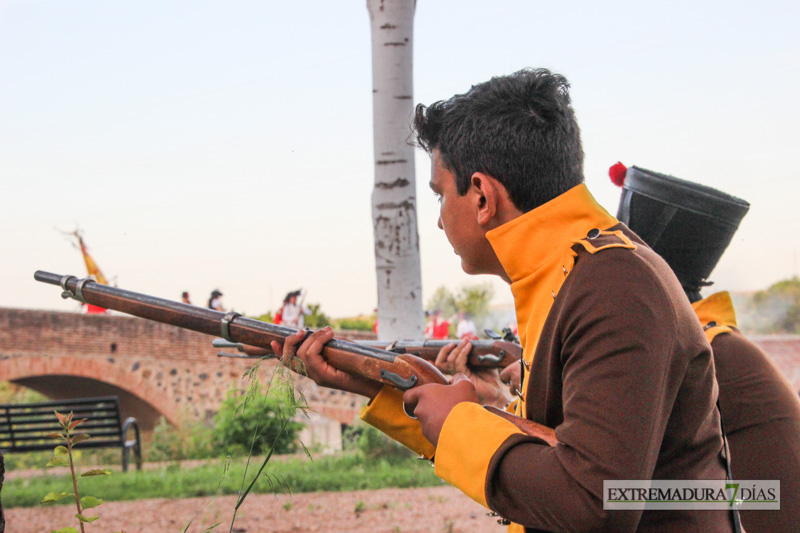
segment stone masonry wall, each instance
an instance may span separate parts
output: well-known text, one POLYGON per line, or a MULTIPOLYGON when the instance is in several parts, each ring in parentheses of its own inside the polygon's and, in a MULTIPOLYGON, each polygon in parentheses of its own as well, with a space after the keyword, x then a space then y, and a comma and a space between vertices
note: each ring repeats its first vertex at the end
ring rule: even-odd
MULTIPOLYGON (((254 361, 218 357, 210 336, 130 316, 99 315, 31 310, 0 308, 0 380, 20 383, 56 398, 99 395, 93 392, 93 383, 106 394, 109 386, 129 393, 125 402, 121 400, 124 416, 141 414, 144 419, 154 418, 144 412, 151 409, 177 424, 185 417, 206 418, 215 413, 230 387, 244 387, 248 383, 241 377, 254 361)), ((348 424, 356 421, 363 399, 355 395, 319 388, 308 379, 297 376, 295 383, 305 393, 311 407, 323 416, 348 424)), ((278 363, 264 360, 260 376, 266 376, 278 363)), ((354 338, 360 333, 347 332, 347 337, 354 338)))

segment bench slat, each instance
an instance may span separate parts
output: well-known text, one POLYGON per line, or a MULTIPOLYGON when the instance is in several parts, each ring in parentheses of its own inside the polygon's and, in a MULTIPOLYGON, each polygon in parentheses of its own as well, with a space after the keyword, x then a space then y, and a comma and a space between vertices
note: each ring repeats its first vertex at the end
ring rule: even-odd
POLYGON ((92 435, 92 439, 77 444, 75 448, 90 448, 115 447, 124 445, 122 432, 118 398, 111 396, 35 403, 31 404, 0 404, 0 451, 32 451, 52 449, 61 443, 56 439, 48 439, 43 436, 49 433, 60 432, 61 428, 54 414, 55 409, 65 414, 71 411, 74 419, 86 419, 76 430, 92 435))

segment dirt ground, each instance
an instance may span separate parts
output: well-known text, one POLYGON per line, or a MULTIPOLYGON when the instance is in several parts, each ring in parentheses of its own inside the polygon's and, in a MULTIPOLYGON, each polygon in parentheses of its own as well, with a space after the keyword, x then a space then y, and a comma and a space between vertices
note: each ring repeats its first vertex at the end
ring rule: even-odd
MULTIPOLYGON (((360 532, 366 533, 453 532, 500 533, 506 529, 498 525, 495 518, 486 517, 486 509, 450 486, 419 489, 387 489, 371 491, 306 493, 291 495, 249 495, 239 513, 232 531, 239 533, 284 532, 360 532)), ((96 509, 101 520, 86 526, 86 533, 115 532, 123 530, 129 533, 180 533, 191 522, 188 532, 201 533, 218 522, 222 522, 213 532, 228 533, 235 500, 234 495, 209 498, 159 499, 105 503, 96 509)), ((65 526, 77 526, 74 506, 15 508, 6 510, 6 533, 46 533, 65 526)))

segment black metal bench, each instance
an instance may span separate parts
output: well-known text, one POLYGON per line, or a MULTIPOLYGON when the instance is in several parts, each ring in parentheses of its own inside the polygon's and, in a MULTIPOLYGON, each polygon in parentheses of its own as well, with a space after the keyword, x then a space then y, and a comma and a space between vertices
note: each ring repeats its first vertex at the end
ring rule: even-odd
POLYGON ((140 430, 134 417, 129 417, 121 424, 118 396, 111 396, 24 404, 0 404, 0 453, 52 450, 59 443, 44 436, 49 433, 60 432, 61 428, 53 410, 66 414, 73 411, 73 419, 88 419, 77 428, 78 432, 90 434, 91 439, 77 443, 74 447, 80 449, 120 447, 122 451, 122 471, 128 471, 131 450, 133 450, 137 469, 141 470, 142 463, 140 430), (127 432, 133 427, 135 439, 127 441, 127 432))

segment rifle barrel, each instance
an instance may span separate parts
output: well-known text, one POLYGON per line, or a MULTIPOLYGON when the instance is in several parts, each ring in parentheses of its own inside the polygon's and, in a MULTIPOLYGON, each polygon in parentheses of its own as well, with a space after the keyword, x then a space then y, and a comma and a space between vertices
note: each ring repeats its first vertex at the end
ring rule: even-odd
MULTIPOLYGON (((226 340, 267 348, 271 347, 269 341, 276 340, 281 343, 284 338, 296 333, 297 329, 281 326, 244 317, 235 313, 231 314, 160 298, 97 283, 88 279, 79 279, 74 276, 65 276, 43 271, 36 271, 34 275, 35 280, 48 284, 60 286, 64 289, 62 297, 70 297, 105 308, 211 335, 226 337, 225 328, 229 337, 236 337, 236 341, 231 338, 226 340), (226 316, 231 317, 225 321, 226 316)), ((339 339, 333 339, 326 344, 326 348, 341 350, 391 363, 395 361, 397 354, 387 351, 339 339)))
MULTIPOLYGON (((104 285, 87 278, 79 279, 75 276, 36 271, 33 277, 38 281, 62 287, 62 296, 147 319, 211 335, 220 336, 231 342, 266 348, 271 348, 270 341, 281 342, 299 330, 246 318, 235 312, 225 313, 104 285)), ((322 354, 333 367, 348 373, 361 376, 405 390, 420 385, 433 383, 446 384, 450 381, 429 362, 409 354, 399 354, 342 340, 333 339, 323 346, 322 354)), ((549 443, 556 442, 553 430, 502 411, 499 415, 509 419, 525 432, 549 443)))

